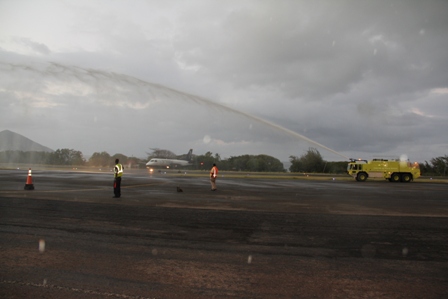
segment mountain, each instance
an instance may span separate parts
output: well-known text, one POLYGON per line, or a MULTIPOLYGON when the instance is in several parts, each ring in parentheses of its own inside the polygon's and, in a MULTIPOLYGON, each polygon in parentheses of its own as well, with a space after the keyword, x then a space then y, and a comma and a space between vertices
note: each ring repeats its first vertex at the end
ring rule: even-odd
POLYGON ((55 151, 51 149, 35 142, 26 137, 8 130, 0 131, 0 151, 14 150, 28 152, 26 151, 52 152, 55 151))

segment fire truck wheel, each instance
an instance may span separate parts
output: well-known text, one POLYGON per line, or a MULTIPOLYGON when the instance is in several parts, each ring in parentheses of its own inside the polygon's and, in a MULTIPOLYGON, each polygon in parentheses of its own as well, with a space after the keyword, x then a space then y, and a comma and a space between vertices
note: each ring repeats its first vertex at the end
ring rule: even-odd
POLYGON ((404 173, 401 178, 401 181, 404 182, 409 182, 413 179, 412 178, 411 174, 407 173, 404 173))
POLYGON ((361 172, 357 174, 357 181, 364 182, 362 181, 366 181, 367 177, 367 174, 363 172, 361 172))
POLYGON ((401 177, 399 173, 393 173, 391 177, 391 182, 399 182, 401 179, 401 177))

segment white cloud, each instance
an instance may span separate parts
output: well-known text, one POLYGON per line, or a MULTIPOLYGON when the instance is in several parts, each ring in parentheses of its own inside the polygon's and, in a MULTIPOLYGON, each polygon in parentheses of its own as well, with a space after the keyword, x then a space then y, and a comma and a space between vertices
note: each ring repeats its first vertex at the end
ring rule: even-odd
POLYGON ((434 117, 436 116, 428 114, 427 114, 422 111, 418 108, 413 108, 409 111, 412 113, 416 114, 420 116, 433 118, 434 117))
POLYGON ((448 88, 437 88, 433 89, 430 91, 432 94, 436 94, 443 95, 448 94, 448 88))

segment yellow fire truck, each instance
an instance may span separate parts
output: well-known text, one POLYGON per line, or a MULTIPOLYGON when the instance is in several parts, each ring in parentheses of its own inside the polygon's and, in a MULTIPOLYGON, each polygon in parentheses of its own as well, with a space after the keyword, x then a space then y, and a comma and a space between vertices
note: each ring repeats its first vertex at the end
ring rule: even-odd
POLYGON ((374 159, 370 161, 364 160, 357 160, 351 159, 347 167, 347 173, 358 181, 362 182, 367 180, 367 178, 383 178, 392 182, 409 182, 419 177, 420 177, 420 169, 417 162, 413 163, 406 161, 402 161, 398 159, 374 159))

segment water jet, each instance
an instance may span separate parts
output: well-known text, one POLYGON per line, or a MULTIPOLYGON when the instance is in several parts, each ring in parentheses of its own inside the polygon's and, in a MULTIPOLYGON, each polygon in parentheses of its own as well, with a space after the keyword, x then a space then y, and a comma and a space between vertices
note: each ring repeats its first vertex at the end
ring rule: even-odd
MULTIPOLYGON (((130 121, 146 118, 139 112, 151 113, 152 109, 165 104, 169 100, 199 105, 215 111, 220 111, 230 113, 282 132, 296 139, 307 142, 312 145, 349 160, 346 156, 335 151, 305 136, 267 120, 256 116, 212 101, 208 99, 183 92, 157 84, 144 81, 134 77, 116 73, 65 65, 58 63, 48 63, 16 64, 4 62, 0 62, 0 78, 4 84, 4 91, 14 99, 19 100, 25 113, 31 113, 30 109, 52 108, 62 110, 68 100, 79 101, 80 105, 87 103, 91 109, 95 125, 104 125, 108 121, 107 111, 120 119, 119 110, 112 110, 112 106, 118 109, 133 109, 136 118, 130 121), (102 118, 107 120, 100 124, 102 118), (107 112, 97 112, 105 109, 107 112), (94 113, 105 113, 100 115, 94 113)), ((173 112, 175 120, 170 120, 170 116, 160 118, 165 126, 170 126, 175 122, 178 112, 173 112)), ((205 143, 210 143, 211 137, 207 134, 203 134, 201 138, 205 143)), ((63 129, 65 120, 61 120, 63 129)), ((80 115, 75 121, 79 122, 80 115)))

